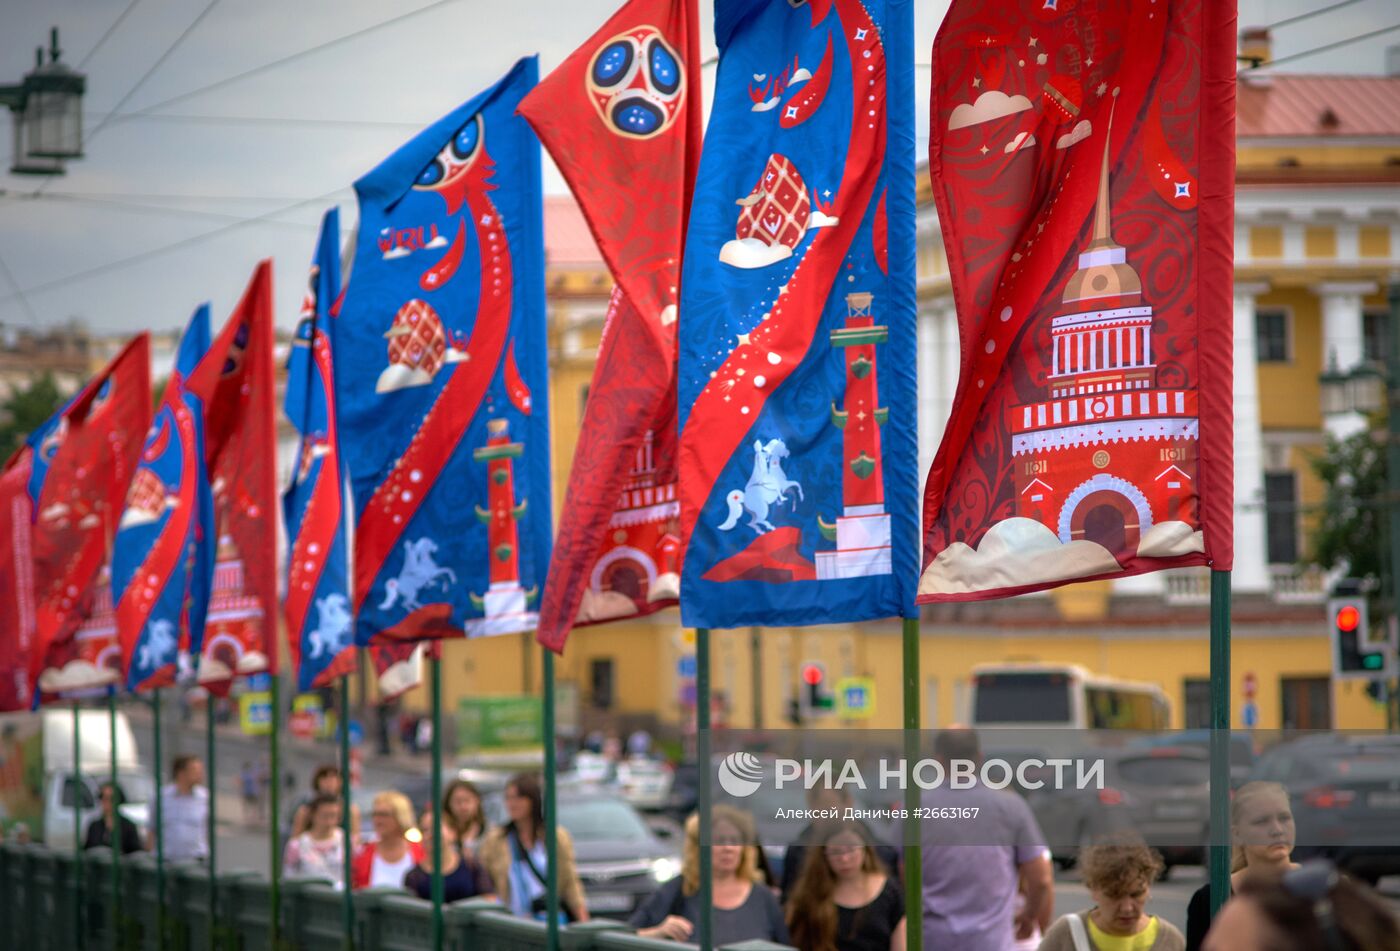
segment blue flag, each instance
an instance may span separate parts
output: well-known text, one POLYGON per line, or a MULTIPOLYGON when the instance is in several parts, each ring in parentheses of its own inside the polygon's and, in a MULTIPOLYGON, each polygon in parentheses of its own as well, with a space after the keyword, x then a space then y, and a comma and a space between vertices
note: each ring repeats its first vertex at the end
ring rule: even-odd
POLYGON ((289 648, 300 692, 315 689, 354 669, 355 660, 349 594, 344 485, 335 412, 330 331, 331 311, 340 291, 339 214, 333 207, 323 218, 322 229, 288 363, 285 413, 301 435, 291 482, 282 497, 289 547, 286 608, 289 648))
POLYGON ((907 0, 817 0, 798 6, 765 0, 717 0, 715 18, 720 63, 686 242, 679 333, 680 489, 685 556, 681 592, 682 617, 687 626, 793 625, 844 622, 912 614, 918 568, 912 3, 907 0))
POLYGON ((181 339, 175 362, 130 486, 113 546, 111 578, 123 667, 128 689, 141 690, 174 684, 178 664, 200 654, 208 606, 216 546, 213 502, 205 456, 205 422, 203 401, 186 386, 211 345, 209 309, 205 304, 196 311, 181 339))
POLYGON ((361 208, 354 267, 333 331, 341 446, 355 501, 354 593, 357 643, 516 632, 534 628, 540 584, 549 564, 551 502, 546 367, 543 234, 539 143, 515 108, 537 81, 537 61, 523 58, 501 81, 430 126, 355 184, 361 208))

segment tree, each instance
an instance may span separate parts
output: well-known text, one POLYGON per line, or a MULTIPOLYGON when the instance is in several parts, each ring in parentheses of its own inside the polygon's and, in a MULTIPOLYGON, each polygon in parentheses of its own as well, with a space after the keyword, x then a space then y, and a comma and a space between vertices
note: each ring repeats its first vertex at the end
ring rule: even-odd
POLYGON ((1386 503, 1388 489, 1384 426, 1377 429, 1368 429, 1343 439, 1328 437, 1324 454, 1310 459, 1311 468, 1324 484, 1325 492, 1312 540, 1311 561, 1326 569, 1346 568, 1346 576, 1364 581, 1370 590, 1378 590, 1388 568, 1389 515, 1386 503))
POLYGON ((43 424, 63 405, 64 398, 52 376, 46 373, 30 383, 25 389, 16 391, 0 406, 0 465, 23 444, 28 434, 43 424))

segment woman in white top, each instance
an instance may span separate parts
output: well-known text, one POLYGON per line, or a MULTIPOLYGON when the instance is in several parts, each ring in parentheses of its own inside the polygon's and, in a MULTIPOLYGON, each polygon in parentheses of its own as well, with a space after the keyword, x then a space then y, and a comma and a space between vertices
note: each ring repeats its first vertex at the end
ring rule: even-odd
POLYGON ((289 840, 285 851, 284 874, 288 876, 306 876, 328 879, 337 890, 344 888, 344 835, 340 827, 341 803, 335 796, 320 794, 307 805, 308 829, 289 840))
POLYGON ((406 834, 413 830, 413 811, 408 797, 399 792, 390 790, 377 794, 372 801, 372 821, 376 840, 363 846, 356 855, 353 864, 353 888, 358 889, 368 887, 402 887, 406 873, 423 859, 421 844, 416 841, 409 841, 406 834))

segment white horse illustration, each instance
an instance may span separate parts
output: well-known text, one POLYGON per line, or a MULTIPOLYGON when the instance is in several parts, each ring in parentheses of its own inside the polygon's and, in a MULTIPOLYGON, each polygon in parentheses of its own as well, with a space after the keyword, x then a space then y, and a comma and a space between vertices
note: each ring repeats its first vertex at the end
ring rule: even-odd
POLYGON ((745 489, 732 491, 725 497, 728 504, 728 519, 718 527, 724 531, 733 530, 745 510, 750 514, 749 526, 758 534, 774 531, 775 527, 768 519, 770 508, 784 501, 789 501, 795 506, 797 501, 805 498, 799 482, 787 479, 780 462, 790 455, 784 441, 776 437, 765 444, 760 440, 754 441, 755 464, 745 489), (791 489, 796 489, 797 498, 793 499, 788 494, 791 489))
POLYGON ((438 552, 438 545, 430 538, 426 537, 405 544, 405 564, 398 577, 385 583, 386 597, 380 605, 380 610, 388 610, 401 601, 404 609, 411 612, 422 607, 417 597, 421 589, 441 581, 444 591, 458 580, 451 569, 437 565, 432 557, 438 552))
POLYGON ((311 659, 319 658, 324 654, 334 656, 347 646, 352 618, 346 596, 338 592, 316 600, 318 615, 318 627, 307 636, 312 648, 307 656, 311 659))
POLYGON ((153 670, 169 662, 169 658, 177 646, 174 625, 170 620, 159 619, 149 622, 146 636, 138 652, 138 668, 145 670, 153 670))

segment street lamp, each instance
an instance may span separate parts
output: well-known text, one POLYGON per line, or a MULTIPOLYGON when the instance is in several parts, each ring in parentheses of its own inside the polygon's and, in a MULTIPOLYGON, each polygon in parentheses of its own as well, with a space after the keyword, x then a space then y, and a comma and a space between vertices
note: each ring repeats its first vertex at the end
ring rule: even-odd
POLYGON ((61 62, 57 27, 51 30, 48 63, 41 48, 36 50, 36 65, 19 84, 0 85, 0 104, 10 107, 14 129, 11 173, 53 175, 64 174, 64 160, 82 157, 82 104, 86 81, 84 76, 61 62))

